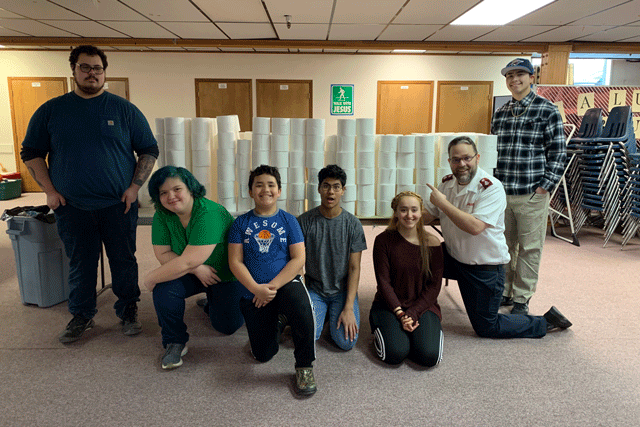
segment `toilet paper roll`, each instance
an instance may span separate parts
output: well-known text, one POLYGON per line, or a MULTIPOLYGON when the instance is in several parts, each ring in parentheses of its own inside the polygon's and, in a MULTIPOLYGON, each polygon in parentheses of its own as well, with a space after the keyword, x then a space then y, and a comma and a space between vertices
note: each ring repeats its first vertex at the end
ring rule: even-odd
POLYGON ((336 135, 337 146, 336 151, 343 151, 354 152, 356 147, 356 138, 354 134, 354 136, 350 136, 336 135))
POLYGON ((282 181, 281 182, 281 188, 280 186, 281 194, 279 198, 279 199, 284 200, 286 200, 289 191, 288 186, 289 184, 286 182, 284 182, 286 175, 287 177, 286 170, 285 172, 281 177, 282 181))
POLYGON ((226 164, 222 165, 218 164, 217 170, 218 174, 217 175, 217 181, 232 182, 236 181, 236 169, 234 165, 226 164))
POLYGON ((356 121, 356 135, 375 135, 375 120, 372 118, 357 118, 356 121))
POLYGON ((318 183, 318 174, 321 169, 322 168, 313 168, 307 167, 307 171, 308 183, 315 185, 319 184, 318 183))
POLYGON ((252 142, 250 139, 238 139, 236 145, 236 150, 237 154, 247 155, 246 156, 250 155, 252 142))
POLYGON ((378 187, 378 194, 377 196, 378 200, 391 200, 395 197, 396 193, 396 184, 379 184, 378 187))
POLYGON ((224 148, 226 149, 235 148, 236 142, 237 137, 235 132, 222 131, 224 132, 218 132, 217 136, 218 148, 224 148))
POLYGON ((241 214, 242 214, 252 209, 253 209, 253 199, 249 197, 245 197, 247 198, 238 198, 237 201, 237 211, 241 214))
POLYGON ((357 188, 357 200, 360 201, 374 201, 375 199, 375 187, 374 183, 369 185, 358 185, 357 188))
POLYGON ((236 212, 237 208, 237 204, 236 199, 235 197, 231 198, 221 198, 219 195, 218 199, 218 203, 222 205, 225 209, 231 213, 232 212, 236 212))
POLYGON ((271 135, 253 134, 252 139, 251 146, 253 151, 266 151, 270 150, 271 140, 271 135))
POLYGON ((235 197, 235 182, 231 181, 225 182, 220 181, 217 183, 218 197, 221 198, 230 198, 235 197))
POLYGON ((192 167, 209 166, 211 165, 211 154, 210 150, 192 150, 191 154, 192 156, 192 167))
POLYGON ((428 134, 424 135, 416 135, 416 152, 430 152, 435 153, 435 148, 437 137, 433 134, 428 134))
POLYGON ((375 147, 376 137, 373 135, 359 135, 356 137, 357 141, 357 150, 364 152, 375 152, 375 147))
POLYGON ((226 164, 235 165, 235 151, 232 147, 231 149, 227 148, 219 148, 217 151, 217 164, 222 165, 226 164))
POLYGON ((378 181, 380 184, 395 185, 397 180, 397 169, 393 168, 379 168, 378 171, 378 181))
POLYGON ((422 169, 416 169, 416 183, 419 185, 423 185, 427 183, 434 185, 435 183, 435 168, 428 168, 422 169))
POLYGON ((289 135, 281 134, 271 134, 271 143, 270 150, 278 152, 289 152, 289 135))
POLYGON ((238 135, 238 139, 252 140, 252 132, 250 131, 246 131, 248 132, 239 132, 238 135))
POLYGON ((356 177, 357 173, 355 168, 342 168, 345 173, 347 177, 347 184, 352 185, 356 183, 356 177))
POLYGON ((288 168, 289 164, 289 153, 281 151, 270 151, 270 165, 279 168, 288 168))
POLYGON ((399 138, 398 143, 398 153, 414 153, 416 144, 415 143, 415 135, 404 135, 399 138))
POLYGON ((185 122, 185 118, 181 117, 165 117, 164 120, 164 134, 185 134, 186 128, 185 122))
POLYGON ((431 190, 428 186, 424 185, 416 185, 416 190, 415 192, 420 195, 423 199, 424 200, 429 200, 431 194, 431 190))
POLYGON ((216 119, 218 133, 227 132, 239 132, 240 130, 239 124, 239 120, 237 115, 229 115, 225 116, 218 116, 216 119))
POLYGON ((270 152, 265 150, 253 150, 252 153, 252 168, 254 169, 259 166, 262 165, 269 165, 270 159, 270 152))
POLYGON ((236 165, 237 169, 246 170, 251 170, 251 156, 248 154, 237 153, 236 156, 236 165))
POLYGON ((312 135, 306 135, 306 151, 324 151, 324 145, 325 141, 324 134, 316 134, 312 135))
POLYGON ((164 118, 155 118, 155 134, 163 134, 165 133, 164 126, 164 118))
POLYGON ((304 152, 305 150, 305 139, 306 139, 304 135, 292 134, 289 139, 289 150, 293 152, 304 152))
POLYGON ((186 139, 184 134, 165 134, 164 137, 165 146, 165 150, 177 150, 182 151, 186 150, 186 139))
POLYGON ((415 157, 415 153, 411 152, 412 153, 404 152, 402 153, 397 153, 396 161, 397 163, 397 167, 400 168, 415 168, 416 162, 415 157))
POLYGON ((354 119, 337 119, 337 134, 340 136, 356 136, 356 124, 354 119))
POLYGON ((169 165, 186 168, 186 154, 185 150, 165 150, 165 154, 166 164, 169 165))
POLYGON ((401 185, 409 185, 414 183, 414 169, 410 169, 406 168, 408 169, 397 169, 397 175, 396 184, 401 185))
POLYGON ((300 182, 296 181, 296 183, 292 183, 288 184, 289 188, 289 198, 295 200, 304 200, 305 196, 305 186, 304 182, 300 182))
POLYGON ((358 200, 356 207, 356 214, 358 217, 365 218, 374 217, 376 213, 376 204, 375 200, 358 200))
POLYGON ((344 201, 351 202, 356 200, 357 198, 357 186, 352 184, 348 184, 344 186, 345 191, 343 196, 342 199, 344 201))
POLYGON ((193 174, 196 179, 202 184, 208 183, 209 179, 210 181, 211 170, 210 166, 197 166, 193 167, 193 174))
POLYGON ((497 167, 498 154, 497 151, 481 151, 478 164, 480 168, 490 172, 493 169, 497 167))
POLYGON ((159 150, 162 152, 165 148, 165 139, 164 134, 155 134, 154 136, 157 142, 159 150))
POLYGON ((305 161, 307 169, 308 168, 321 169, 324 165, 324 151, 306 151, 306 157, 305 161))
POLYGON ((378 217, 382 217, 389 218, 393 215, 393 210, 391 207, 391 200, 378 200, 376 203, 376 214, 378 217))
POLYGON ((305 119, 305 125, 306 135, 322 135, 324 138, 325 128, 325 119, 305 119))
POLYGON ((290 133, 290 118, 271 118, 271 134, 287 135, 291 134, 290 133))
POLYGON ((443 178, 447 175, 451 174, 451 169, 448 167, 439 167, 436 172, 436 187, 441 183, 443 178))
POLYGON ((338 151, 336 154, 336 163, 343 168, 355 169, 355 152, 344 152, 338 151))
POLYGON ((207 117, 197 117, 191 119, 191 133, 192 135, 200 133, 201 134, 211 135, 211 127, 212 119, 207 117))
POLYGON ((373 184, 375 183, 375 168, 359 168, 356 175, 357 183, 362 185, 373 184))
POLYGON ((415 187, 417 187, 413 184, 409 184, 401 185, 400 184, 396 186, 396 190, 398 194, 399 193, 405 191, 410 191, 415 192, 415 187))
POLYGON ((264 117, 253 117, 253 123, 252 134, 270 135, 270 118, 264 117))
POLYGON ((304 183, 305 181, 305 171, 304 167, 289 167, 288 170, 288 182, 291 183, 304 183))
POLYGON ((338 151, 337 146, 338 148, 338 136, 336 135, 331 135, 326 137, 325 142, 325 152, 334 152, 338 151))
POLYGON ((290 152, 288 153, 289 157, 289 167, 292 168, 304 168, 305 164, 305 153, 300 151, 301 152, 290 152))
MULTIPOLYGON (((243 199, 250 198, 249 189, 247 184, 238 183, 238 199, 243 199)), ((237 169, 238 177, 248 177, 250 174, 250 170, 243 170, 237 169)))
POLYGON ((290 121, 290 134, 293 135, 305 135, 305 119, 299 118, 291 118, 290 121))
POLYGON ((382 135, 380 142, 380 152, 396 153, 398 148, 398 135, 382 135))
POLYGON ((439 154, 439 166, 442 167, 448 166, 448 160, 449 156, 448 151, 448 143, 460 134, 456 134, 444 133, 439 135, 438 144, 436 150, 439 154))
POLYGON ((360 168, 375 168, 375 152, 369 152, 357 151, 356 156, 357 166, 360 168))
POLYGON ((384 152, 382 151, 378 153, 378 168, 396 168, 397 164, 396 153, 394 152, 384 152))
POLYGON ((342 209, 346 210, 346 211, 355 215, 356 211, 356 202, 354 201, 344 201, 344 197, 343 199, 343 201, 341 204, 342 209))
POLYGON ((478 151, 492 151, 497 150, 497 135, 491 135, 479 134, 476 142, 478 151))
POLYGON ((435 167, 435 152, 415 152, 415 164, 416 168, 431 168, 435 167))
POLYGON ((297 217, 298 216, 305 212, 304 211, 305 201, 303 200, 287 200, 287 212, 297 217))
POLYGON ((321 197, 317 190, 317 186, 315 185, 311 185, 307 184, 307 194, 306 194, 308 202, 313 202, 319 204, 321 200, 321 197), (313 191, 308 191, 311 190, 313 191))
POLYGON ((210 134, 198 133, 192 133, 191 138, 191 148, 194 150, 211 150, 211 138, 210 134))
POLYGON ((325 159, 324 163, 325 165, 336 164, 336 152, 334 151, 325 151, 325 159))

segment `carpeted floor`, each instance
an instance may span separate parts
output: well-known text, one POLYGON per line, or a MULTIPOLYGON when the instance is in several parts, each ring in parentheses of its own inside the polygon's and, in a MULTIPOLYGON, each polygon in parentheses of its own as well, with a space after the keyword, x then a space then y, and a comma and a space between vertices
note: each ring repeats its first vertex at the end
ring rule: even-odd
MULTIPOLYGON (((374 237, 385 227, 365 227, 369 249, 364 253, 360 286, 361 330, 357 347, 346 354, 330 344, 326 331, 318 343, 315 371, 319 391, 312 398, 298 399, 293 392, 293 349, 290 337, 286 337, 277 356, 263 365, 251 359, 245 327, 229 337, 214 332, 192 297, 188 302, 186 316, 190 334, 189 351, 181 368, 167 373, 158 366, 162 351, 158 325, 149 292, 142 292, 139 315, 145 330, 137 337, 123 337, 112 307, 115 299, 110 290, 100 296, 96 325, 81 341, 66 346, 59 343, 56 336, 70 319, 65 302, 50 308, 21 305, 13 248, 6 233, 0 232, 0 319, 0 426, 292 426, 296 425, 341 426, 635 426, 640 425, 640 315, 637 299, 640 289, 640 239, 636 238, 622 251, 616 234, 604 249, 600 229, 586 228, 579 233, 580 248, 551 237, 547 237, 538 290, 530 305, 533 314, 542 314, 554 304, 575 324, 569 330, 552 333, 541 339, 492 340, 475 337, 464 311, 455 281, 440 292, 445 339, 443 363, 427 370, 409 362, 391 368, 375 359, 367 316, 375 290, 371 255, 374 237)), ((141 275, 157 265, 150 246, 150 226, 138 227, 138 257, 141 275)), ((0 213, 10 206, 42 204, 41 195, 30 195, 0 203, 0 213)))

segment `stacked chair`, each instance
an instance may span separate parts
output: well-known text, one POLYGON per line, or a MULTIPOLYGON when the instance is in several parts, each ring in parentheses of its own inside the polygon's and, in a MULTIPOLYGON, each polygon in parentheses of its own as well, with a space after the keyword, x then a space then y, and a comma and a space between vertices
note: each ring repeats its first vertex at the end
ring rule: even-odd
POLYGON ((622 233, 623 237, 622 244, 623 248, 629 241, 640 229, 640 154, 629 153, 629 177, 625 202, 623 206, 623 216, 622 233))

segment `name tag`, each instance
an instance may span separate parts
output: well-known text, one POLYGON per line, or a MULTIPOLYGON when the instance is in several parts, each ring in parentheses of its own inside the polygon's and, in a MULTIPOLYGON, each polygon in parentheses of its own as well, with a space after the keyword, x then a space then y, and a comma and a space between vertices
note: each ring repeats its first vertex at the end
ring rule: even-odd
POLYGON ((108 120, 107 123, 109 126, 114 126, 115 124, 113 120, 108 120))

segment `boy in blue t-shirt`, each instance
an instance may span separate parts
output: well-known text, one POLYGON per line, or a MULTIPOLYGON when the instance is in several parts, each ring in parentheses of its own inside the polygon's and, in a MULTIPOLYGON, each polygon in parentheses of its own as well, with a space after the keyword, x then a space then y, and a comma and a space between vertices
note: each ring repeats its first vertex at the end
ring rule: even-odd
POLYGON ((317 389, 311 364, 315 359, 315 325, 311 302, 300 273, 305 263, 305 252, 304 239, 297 219, 292 215, 278 208, 276 202, 281 193, 281 177, 276 167, 261 165, 251 172, 249 179, 249 193, 255 203, 255 208, 235 219, 229 231, 229 267, 234 275, 246 289, 239 306, 244 317, 250 341, 252 353, 256 360, 266 362, 277 353, 279 336, 285 324, 290 324, 293 337, 296 374, 296 393, 303 395, 312 395, 317 389))

